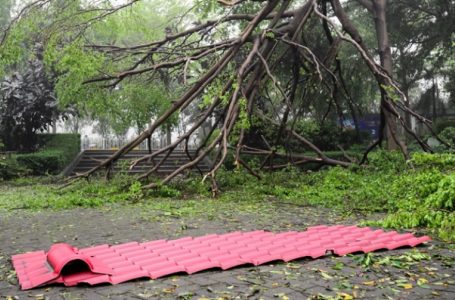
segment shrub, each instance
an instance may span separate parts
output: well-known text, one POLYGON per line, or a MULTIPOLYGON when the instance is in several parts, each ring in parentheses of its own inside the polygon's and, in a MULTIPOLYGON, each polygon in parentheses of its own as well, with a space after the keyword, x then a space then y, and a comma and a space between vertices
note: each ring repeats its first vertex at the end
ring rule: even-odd
POLYGON ((338 150, 338 145, 348 148, 357 143, 362 143, 370 139, 369 133, 361 132, 359 137, 354 129, 343 129, 332 122, 327 122, 320 124, 314 121, 302 121, 296 124, 296 130, 311 141, 323 151, 338 150))
POLYGON ((12 179, 17 178, 23 174, 25 173, 25 169, 20 167, 15 159, 11 157, 9 157, 5 155, 0 155, 0 181, 3 180, 8 180, 12 179))
POLYGON ((42 134, 38 135, 38 140, 40 149, 44 150, 53 151, 59 151, 63 153, 64 160, 62 167, 63 167, 70 163, 74 158, 80 151, 81 147, 81 140, 79 134, 62 134, 42 134))
POLYGON ((455 155, 451 153, 440 153, 432 154, 424 152, 417 152, 412 155, 412 159, 410 161, 415 167, 422 168, 437 168, 440 170, 446 170, 455 167, 455 155))
POLYGON ((310 140, 318 147, 322 150, 336 150, 339 143, 340 145, 340 129, 335 124, 331 124, 325 123, 321 125, 318 124, 314 121, 303 121, 298 123, 296 127, 297 131, 302 133, 304 136, 310 140))
MULTIPOLYGON (((299 120, 293 127, 295 131, 309 140, 323 151, 339 151, 338 144, 347 149, 356 144, 363 144, 371 139, 369 132, 361 132, 357 134, 356 130, 345 128, 341 128, 335 121, 327 121, 322 124, 314 120, 299 120)), ((268 146, 264 141, 263 136, 270 144, 277 140, 276 127, 270 125, 270 123, 261 121, 254 118, 252 124, 245 136, 245 140, 249 146, 260 148, 265 148, 268 146)), ((289 137, 287 134, 283 133, 279 143, 273 146, 280 148, 285 148, 293 152, 298 153, 306 152, 302 143, 293 137, 289 137)))
POLYGON ((383 187, 387 185, 391 174, 376 172, 371 172, 368 170, 351 170, 339 167, 335 167, 324 171, 316 172, 306 176, 312 177, 312 182, 302 185, 300 197, 310 204, 328 207, 340 208, 348 212, 357 211, 369 212, 374 211, 384 211, 389 197, 389 192, 383 187))
POLYGON ((410 162, 415 166, 415 169, 404 169, 389 179, 391 183, 388 187, 383 187, 389 196, 387 207, 388 214, 382 221, 369 223, 372 224, 399 229, 402 228, 427 228, 435 233, 442 239, 455 241, 455 174, 446 171, 455 166, 455 155, 446 153, 439 154, 419 153, 414 153, 410 162))
POLYGON ((455 241, 455 174, 447 175, 435 170, 426 170, 418 174, 410 174, 400 180, 396 181, 392 190, 394 197, 392 197, 393 201, 390 206, 390 213, 379 225, 395 228, 410 228, 421 227, 428 228, 433 231, 441 238, 447 240, 455 241))
POLYGON ((404 170, 407 168, 403 154, 399 151, 391 151, 380 150, 372 152, 368 155, 368 163, 367 167, 372 171, 383 172, 399 172, 404 170))
POLYGON ((433 127, 434 131, 438 134, 442 132, 445 128, 450 127, 455 127, 455 120, 453 119, 443 119, 435 122, 433 127))
POLYGON ((65 164, 65 156, 62 151, 54 150, 47 150, 49 151, 44 151, 26 154, 21 154, 17 155, 16 159, 19 165, 30 171, 32 175, 58 174, 65 164))
POLYGON ((171 186, 167 185, 160 185, 150 193, 153 195, 159 197, 177 198, 181 196, 181 192, 171 186))
POLYGON ((439 136, 440 138, 451 146, 455 146, 455 127, 446 127, 446 128, 442 130, 439 134, 439 136))
POLYGON ((437 188, 434 193, 433 193, 426 199, 425 204, 426 207, 450 211, 455 211, 455 174, 451 174, 443 177, 439 182, 437 188))

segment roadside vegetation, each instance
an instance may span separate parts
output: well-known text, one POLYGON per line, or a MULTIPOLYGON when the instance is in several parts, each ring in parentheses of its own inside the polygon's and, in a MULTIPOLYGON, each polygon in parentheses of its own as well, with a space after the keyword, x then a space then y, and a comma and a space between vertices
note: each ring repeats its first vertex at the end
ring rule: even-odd
POLYGON ((409 161, 405 162, 400 153, 380 151, 371 154, 367 165, 351 169, 338 167, 324 169, 317 172, 292 167, 279 171, 261 173, 262 180, 257 179, 242 169, 222 170, 217 178, 221 192, 219 197, 212 199, 209 182, 202 182, 200 176, 178 177, 171 184, 160 186, 156 189, 149 191, 142 189, 141 183, 132 181, 132 177, 119 175, 109 182, 99 178, 88 181, 82 181, 62 189, 58 177, 19 178, 4 182, 0 187, 0 209, 11 212, 20 208, 33 211, 47 209, 59 210, 80 207, 108 207, 112 205, 142 205, 145 209, 160 210, 164 216, 175 217, 207 214, 209 218, 212 213, 229 210, 242 211, 266 211, 269 204, 282 205, 287 204, 331 208, 341 213, 362 215, 366 221, 362 224, 399 229, 417 229, 425 231, 443 240, 455 241, 455 156, 448 153, 435 154, 415 153, 409 161), (372 213, 380 217, 371 218, 372 213))

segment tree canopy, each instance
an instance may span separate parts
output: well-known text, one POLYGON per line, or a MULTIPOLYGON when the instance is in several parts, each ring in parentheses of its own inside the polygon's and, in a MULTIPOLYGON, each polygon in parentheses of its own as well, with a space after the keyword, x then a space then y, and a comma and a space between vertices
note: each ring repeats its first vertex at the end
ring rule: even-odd
MULTIPOLYGON (((177 119, 191 111, 191 122, 186 130, 166 146, 134 162, 149 160, 161 153, 169 153, 181 145, 188 148, 188 143, 197 136, 198 149, 190 161, 164 179, 164 184, 210 154, 214 163, 208 175, 216 191, 216 173, 228 155, 233 155, 236 164, 259 176, 240 156, 245 153, 264 157, 261 167, 274 158, 285 158, 294 164, 310 163, 349 166, 354 162, 329 158, 318 146, 304 135, 299 124, 311 120, 343 130, 343 119, 352 119, 358 131, 359 115, 370 112, 380 113, 379 136, 366 150, 363 162, 370 150, 384 144, 390 149, 399 149, 408 157, 407 141, 413 140, 427 152, 432 149, 414 129, 411 120, 422 124, 429 132, 433 131, 429 116, 416 113, 412 106, 419 101, 413 91, 429 79, 444 82, 444 87, 434 84, 434 88, 444 88, 453 100, 454 64, 453 43, 454 31, 454 3, 448 0, 427 1, 359 0, 355 1, 323 0, 215 1, 193 1, 190 5, 177 1, 139 0, 117 1, 78 1, 34 0, 21 7, 14 6, 16 12, 1 32, 0 49, 3 75, 26 68, 29 60, 36 55, 32 46, 38 42, 44 45, 44 64, 47 71, 56 73, 55 90, 60 108, 74 106, 84 114, 109 120, 115 131, 121 132, 133 125, 141 133, 110 158, 80 177, 85 177, 102 168, 110 169, 113 163, 159 130, 168 130, 177 119), (291 141, 300 143, 300 151, 286 147, 291 141), (206 136, 198 138, 202 128, 206 136)), ((153 168, 141 180, 152 174, 153 168)), ((153 181, 148 187, 157 186, 153 181)))

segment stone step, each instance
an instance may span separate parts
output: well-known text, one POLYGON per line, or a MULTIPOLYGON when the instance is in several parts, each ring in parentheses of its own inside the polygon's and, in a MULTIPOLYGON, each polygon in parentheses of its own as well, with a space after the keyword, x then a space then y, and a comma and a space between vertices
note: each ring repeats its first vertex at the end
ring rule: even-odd
MULTIPOLYGON (((115 153, 115 150, 85 150, 78 155, 78 156, 64 172, 64 175, 69 176, 81 173, 86 172, 95 167, 115 153)), ((165 154, 160 154, 153 158, 153 162, 149 161, 144 161, 139 163, 131 170, 128 168, 130 163, 135 159, 142 157, 149 154, 149 151, 139 150, 134 150, 120 158, 113 166, 113 173, 120 172, 120 173, 137 174, 148 172, 150 170, 165 157, 165 154), (120 166, 125 165, 128 167, 124 168, 120 166)), ((160 166, 156 172, 158 174, 169 174, 190 161, 186 152, 182 150, 174 150, 160 166)), ((206 158, 198 163, 197 167, 194 167, 190 170, 198 172, 198 168, 203 172, 209 172, 212 163, 206 158)), ((195 151, 189 151, 191 156, 195 156, 195 151)), ((99 170, 103 171, 104 169, 99 170)))

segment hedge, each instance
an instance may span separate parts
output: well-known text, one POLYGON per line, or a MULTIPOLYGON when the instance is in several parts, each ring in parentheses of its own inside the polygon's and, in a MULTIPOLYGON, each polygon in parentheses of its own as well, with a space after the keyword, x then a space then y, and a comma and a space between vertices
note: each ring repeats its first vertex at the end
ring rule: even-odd
POLYGON ((448 127, 455 127, 455 119, 451 118, 442 118, 433 123, 435 124, 433 126, 434 131, 438 134, 448 127))
POLYGON ((19 165, 29 171, 31 175, 36 175, 57 174, 64 168, 66 160, 64 152, 60 150, 44 150, 46 151, 34 152, 36 153, 20 154, 16 155, 16 160, 19 165))
POLYGON ((5 180, 11 179, 25 174, 30 175, 37 175, 58 174, 69 164, 80 151, 80 134, 38 134, 38 145, 40 150, 38 152, 22 154, 16 154, 9 157, 0 157, 0 179, 5 180))
POLYGON ((64 167, 69 164, 80 151, 81 145, 81 139, 79 134, 72 134, 66 133, 62 134, 39 134, 38 137, 39 149, 46 151, 61 151, 64 157, 63 166, 64 167))
POLYGON ((15 158, 11 156, 2 154, 0 152, 0 181, 4 180, 8 180, 16 178, 24 174, 26 170, 18 164, 15 158))

